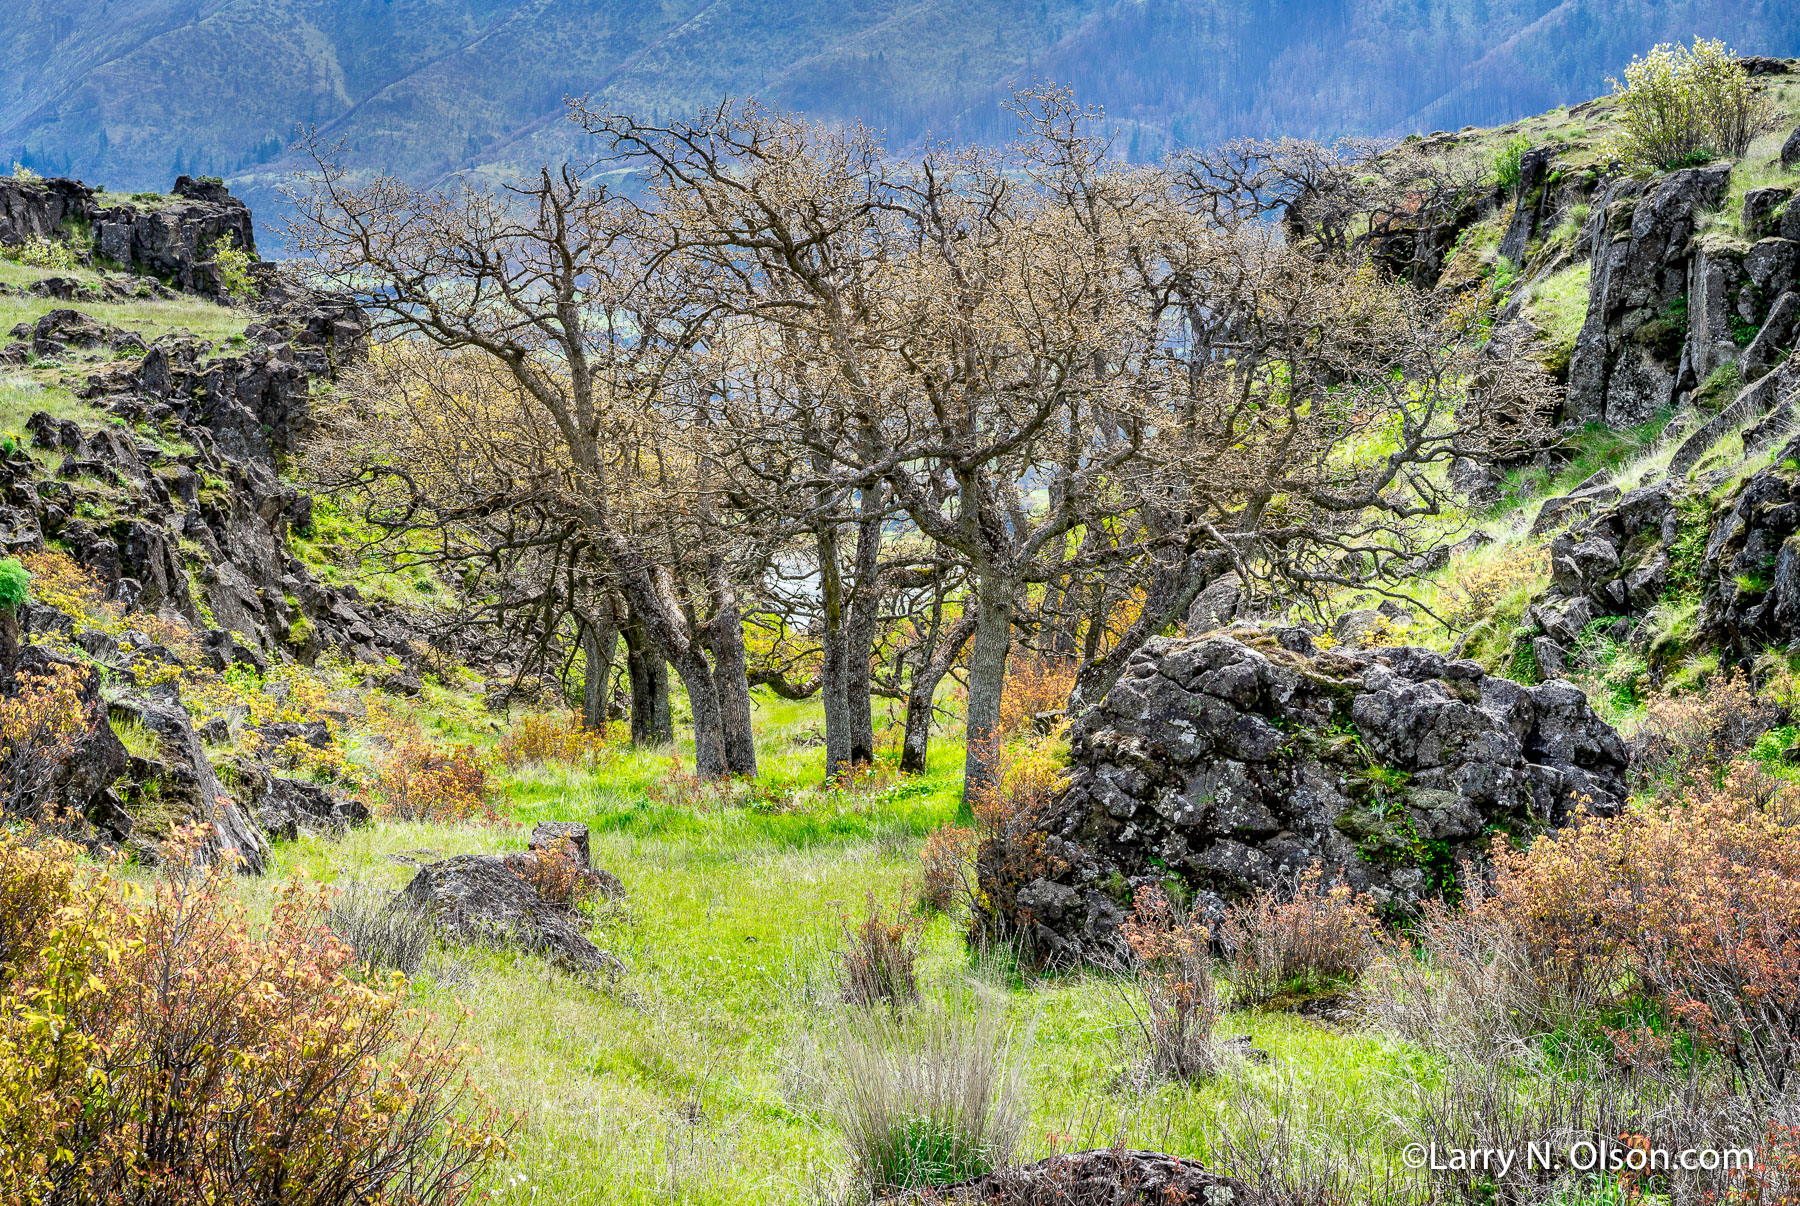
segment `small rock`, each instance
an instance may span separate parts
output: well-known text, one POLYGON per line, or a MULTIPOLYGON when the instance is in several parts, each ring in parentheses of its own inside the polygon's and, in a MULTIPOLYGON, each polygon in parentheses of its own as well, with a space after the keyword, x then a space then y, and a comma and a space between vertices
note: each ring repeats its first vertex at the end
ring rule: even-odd
POLYGON ((422 866, 401 895, 432 919, 441 936, 454 942, 512 947, 540 954, 559 966, 576 974, 618 973, 624 970, 618 959, 594 945, 567 909, 544 899, 529 880, 517 872, 506 857, 493 855, 463 855, 422 866))
POLYGON ((534 828, 528 842, 528 848, 533 851, 553 850, 565 845, 572 847, 578 865, 583 868, 591 868, 590 836, 588 826, 577 822, 546 821, 538 823, 534 828))
POLYGON ((966 1182, 877 1199, 878 1206, 990 1206, 1003 1203, 1007 1206, 1168 1206, 1176 1202, 1196 1206, 1249 1206, 1249 1188, 1237 1179, 1209 1171, 1198 1161, 1165 1153, 1117 1148, 1091 1150, 1054 1156, 1021 1167, 997 1171, 966 1182))

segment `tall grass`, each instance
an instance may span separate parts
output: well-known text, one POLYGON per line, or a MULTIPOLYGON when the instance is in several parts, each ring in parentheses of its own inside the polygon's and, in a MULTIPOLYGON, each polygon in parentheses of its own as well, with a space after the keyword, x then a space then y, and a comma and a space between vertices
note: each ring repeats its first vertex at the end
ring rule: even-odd
POLYGON ((883 1008, 851 1010, 844 1013, 837 1028, 832 1110, 862 1182, 875 1192, 954 1184, 1005 1166, 1018 1148, 1026 1120, 1020 1039, 1008 1032, 1004 1003, 978 991, 951 991, 927 998, 919 1009, 901 1012, 883 1008))

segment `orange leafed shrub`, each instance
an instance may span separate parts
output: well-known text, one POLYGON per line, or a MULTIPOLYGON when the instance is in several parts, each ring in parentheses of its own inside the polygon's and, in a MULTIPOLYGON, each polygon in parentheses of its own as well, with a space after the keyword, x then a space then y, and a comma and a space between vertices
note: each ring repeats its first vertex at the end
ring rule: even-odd
POLYGON ((34 818, 43 792, 72 753, 77 740, 91 728, 80 698, 83 672, 74 666, 53 665, 48 675, 19 674, 13 694, 0 698, 0 815, 34 818))
POLYGON ((1539 1001, 1547 1019, 1594 1013, 1624 993, 1635 992, 1658 1008, 1665 1026, 1612 1034, 1622 1056, 1636 1061, 1666 1055, 1675 1031, 1726 1057, 1756 1093, 1779 1093, 1791 1088, 1800 1054, 1800 867, 1800 787, 1769 775, 1753 764, 1735 763, 1714 782, 1702 782, 1674 798, 1642 801, 1616 818, 1587 817, 1519 852, 1496 844, 1494 883, 1469 916, 1519 950, 1511 976, 1527 982, 1509 990, 1522 1002, 1539 1001))
POLYGON ((1226 953, 1225 973, 1232 986, 1233 1005, 1261 1005, 1286 992, 1309 992, 1358 980, 1376 952, 1377 924, 1369 901, 1342 882, 1325 885, 1320 865, 1314 862, 1281 891, 1259 891, 1251 898, 1228 909, 1219 934, 1226 953))
POLYGON ((495 746, 495 756, 501 764, 510 769, 529 763, 591 766, 599 760, 607 748, 607 732, 604 727, 597 730, 583 727, 579 717, 570 712, 557 715, 528 715, 520 718, 495 746))
POLYGON ((1003 750, 997 782, 975 794, 971 801, 977 829, 976 863, 980 888, 972 902, 971 932, 977 940, 1020 941, 1028 958, 1039 954, 1030 948, 1033 920, 1016 902, 1016 893, 1036 878, 1052 878, 1067 867, 1045 830, 1051 808, 1069 782, 1058 742, 1046 739, 1026 747, 1003 750))
POLYGON ((1712 679, 1704 691, 1654 699, 1647 705, 1645 717, 1631 741, 1634 778, 1642 782, 1679 785, 1718 769, 1778 721, 1780 709, 1758 699, 1743 676, 1725 673, 1712 679))
POLYGON ((379 767, 376 789, 382 800, 384 813, 392 819, 410 821, 463 821, 479 816, 491 819, 495 815, 488 796, 487 771, 472 746, 442 747, 413 736, 397 741, 379 767))
POLYGON ((138 897, 77 860, 74 847, 0 836, 0 896, 19 890, 43 904, 8 935, 20 953, 0 974, 0 1203, 229 1202, 292 1206, 451 1204, 465 1200, 478 1173, 507 1152, 502 1121, 476 1101, 464 1071, 465 1051, 408 1007, 404 979, 367 983, 352 976, 352 953, 321 925, 321 898, 294 883, 281 890, 270 923, 253 929, 232 894, 228 868, 200 869, 176 856, 175 874, 138 897))
POLYGON ((1149 1049, 1152 1066, 1158 1074, 1181 1080, 1209 1074, 1217 1062, 1212 1036, 1219 1012, 1213 981, 1210 931, 1158 886, 1142 886, 1135 893, 1133 917, 1121 926, 1121 934, 1136 960, 1133 969, 1141 1000, 1132 1000, 1134 1017, 1149 1049))
POLYGON ((1050 712, 1059 713, 1066 707, 1075 683, 1077 665, 1069 660, 1018 656, 1009 661, 1000 704, 997 733, 1004 740, 1025 730, 1039 714, 1050 712))
POLYGON ((853 925, 847 917, 840 918, 842 942, 839 952, 838 980, 843 999, 850 1004, 869 1005, 884 1002, 899 1006, 919 999, 915 969, 922 926, 918 918, 903 918, 897 909, 893 916, 885 915, 872 892, 868 896, 866 918, 853 925))
POLYGON ((530 882, 543 899, 574 910, 598 894, 598 884, 591 874, 585 874, 576 856, 574 842, 562 837, 553 847, 533 852, 522 870, 515 869, 515 873, 530 882))
POLYGON ((928 837, 920 853, 921 864, 920 907, 929 912, 948 912, 968 888, 975 846, 974 833, 970 828, 947 825, 935 831, 928 837))
POLYGON ((1444 590, 1448 601, 1446 618, 1457 627, 1467 627, 1487 619, 1504 596, 1523 585, 1548 574, 1548 551, 1545 545, 1522 547, 1484 559, 1463 558, 1459 560, 1451 571, 1444 590))

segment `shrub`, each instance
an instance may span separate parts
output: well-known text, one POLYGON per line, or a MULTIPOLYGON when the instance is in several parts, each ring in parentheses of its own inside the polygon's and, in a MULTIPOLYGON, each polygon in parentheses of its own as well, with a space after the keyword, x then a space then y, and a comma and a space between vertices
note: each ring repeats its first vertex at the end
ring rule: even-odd
POLYGON ((43 797, 59 770, 72 756, 77 740, 91 728, 81 697, 83 671, 74 666, 57 664, 46 674, 19 674, 12 694, 0 698, 0 815, 39 820, 43 797))
POLYGON ((76 619, 86 619, 103 607, 103 587, 97 576, 82 567, 66 554, 53 548, 25 554, 22 562, 30 576, 32 594, 42 603, 76 619))
POLYGON ((1742 762, 1669 798, 1640 798, 1632 809, 1612 819, 1587 816, 1520 851, 1495 843, 1493 887, 1462 911, 1429 905, 1415 932, 1429 972, 1412 972, 1410 952, 1388 951, 1376 1007, 1420 1035, 1433 1032, 1431 995, 1481 1017, 1487 1034, 1518 1042, 1537 1035, 1610 1042, 1621 1059, 1655 1066, 1696 1048, 1717 1057, 1754 1094, 1770 1098, 1791 1091, 1800 1045, 1800 882, 1800 786, 1742 762))
POLYGON ((1054 878, 1066 865, 1049 841, 1046 829, 1054 802, 1067 784, 1067 773, 1056 743, 1046 740, 1030 746, 1003 751, 997 780, 971 800, 978 836, 975 859, 977 882, 970 918, 971 936, 979 945, 1018 943, 1020 955, 1028 960, 1038 960, 1032 918, 1017 905, 1016 893, 1036 878, 1054 878))
POLYGON ((1522 180, 1522 158, 1530 148, 1530 139, 1521 133, 1507 140, 1494 155, 1493 168, 1497 186, 1505 193, 1516 193, 1522 180))
POLYGON ((831 1104, 860 1178, 876 1193, 951 1184, 1003 1167, 1015 1151, 1025 1123, 1020 1046, 1008 1042, 1003 1005, 982 1000, 934 999, 924 1008, 903 1013, 885 1009, 849 1010, 839 1022, 831 1104))
POLYGON ((514 871, 528 881, 544 900, 574 910, 595 897, 600 892, 597 878, 584 870, 577 858, 573 841, 565 837, 558 840, 554 847, 531 852, 525 861, 523 869, 514 871))
MULTIPOLYGON (((461 1047, 407 1009, 404 978, 374 984, 351 977, 352 953, 320 924, 320 898, 292 882, 279 892, 269 925, 254 932, 232 895, 228 868, 199 869, 177 852, 174 875, 157 883, 141 903, 102 875, 53 850, 27 869, 31 885, 62 874, 68 900, 37 951, 4 983, 0 1029, 0 1200, 11 1202, 235 1201, 266 1204, 455 1203, 468 1198, 472 1181, 506 1149, 498 1118, 472 1100, 461 1047)), ((22 865, 0 858, 0 876, 22 865)), ((0 896, 10 898, 14 883, 0 883, 0 896)))
MULTIPOLYGON (((1754 1093, 1772 1098, 1790 1091, 1800 1044, 1800 854, 1800 786, 1770 777, 1752 765, 1737 765, 1718 784, 1702 783, 1687 800, 1656 803, 1593 827, 1611 858, 1612 882, 1602 900, 1602 922, 1629 953, 1633 969, 1660 1009, 1667 1024, 1727 1058, 1754 1093)), ((1667 1050, 1670 1032, 1631 1036, 1667 1050)))
POLYGON ((1658 170, 1702 162, 1714 154, 1741 158, 1756 135, 1767 127, 1771 114, 1769 102, 1752 87, 1748 75, 1723 42, 1696 38, 1691 48, 1661 43, 1642 58, 1634 58, 1625 70, 1625 81, 1610 80, 1619 101, 1615 118, 1621 131, 1615 153, 1629 163, 1658 170))
POLYGON ((487 773, 473 746, 441 747, 413 736, 398 740, 380 765, 376 787, 387 817, 405 821, 460 821, 482 816, 491 818, 494 814, 488 796, 487 773))
POLYGON ((7 557, 0 560, 0 610, 13 610, 25 602, 30 594, 31 574, 17 558, 7 557))
POLYGON ((1211 1039, 1219 1013, 1213 978, 1210 932, 1159 887, 1145 885, 1136 892, 1134 918, 1124 924, 1120 932, 1133 955, 1127 1004, 1149 1054, 1150 1069, 1158 1076, 1181 1080, 1207 1076, 1217 1067, 1217 1051, 1211 1039))
POLYGON ((1357 981, 1375 953, 1376 923, 1369 901, 1341 882, 1325 886, 1320 865, 1316 862, 1276 891, 1259 890, 1251 899, 1228 908, 1219 936, 1225 952, 1224 975, 1230 984, 1233 1007, 1260 1006, 1285 993, 1306 993, 1357 981))
POLYGON ((872 892, 867 896, 867 916, 854 926, 847 917, 840 917, 841 945, 837 953, 839 990, 844 1002, 864 1006, 882 1003, 898 1006, 917 1001, 919 993, 915 969, 921 931, 919 920, 885 915, 872 892))
POLYGON ((1712 676, 1701 691, 1652 700, 1630 741, 1632 775, 1638 787, 1674 788, 1707 776, 1716 776, 1736 754, 1751 747, 1760 735, 1773 727, 1780 717, 1780 708, 1757 699, 1743 676, 1729 673, 1712 676))
POLYGON ((607 732, 604 727, 598 730, 585 728, 573 712, 557 715, 528 715, 521 717, 496 744, 494 754, 500 763, 510 769, 531 763, 593 766, 605 752, 607 732))
POLYGON ((1021 733, 1041 715, 1048 713, 1060 716, 1066 707, 1074 686, 1077 668, 1074 662, 1063 659, 1019 656, 1009 662, 1001 700, 996 733, 1002 741, 1021 733))
POLYGON ((946 825, 929 835, 920 851, 921 881, 919 892, 919 905, 925 912, 940 913, 950 911, 969 890, 975 845, 974 831, 964 827, 946 825))
POLYGON ((249 269, 256 262, 247 251, 232 244, 229 236, 221 236, 211 249, 211 256, 221 286, 230 297, 241 299, 254 296, 257 290, 249 269))
POLYGON ((78 262, 74 251, 69 245, 57 240, 38 237, 26 240, 17 254, 18 261, 30 266, 59 271, 70 271, 78 267, 78 262))

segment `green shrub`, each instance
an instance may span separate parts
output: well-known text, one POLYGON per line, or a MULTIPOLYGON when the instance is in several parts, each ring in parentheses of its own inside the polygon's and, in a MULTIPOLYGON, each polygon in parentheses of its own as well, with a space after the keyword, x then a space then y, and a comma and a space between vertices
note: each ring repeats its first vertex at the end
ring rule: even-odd
POLYGON ((211 249, 212 260, 218 275, 221 286, 233 298, 248 298, 256 294, 256 285, 249 271, 251 265, 256 262, 245 250, 232 244, 227 236, 222 236, 211 249))
POLYGON ((1753 89, 1746 71, 1722 41, 1696 38, 1691 48, 1661 43, 1626 67, 1624 81, 1610 80, 1618 99, 1617 120, 1620 131, 1615 152, 1628 163, 1641 168, 1668 169, 1705 163, 1715 155, 1742 157, 1753 138, 1767 126, 1772 112, 1768 100, 1753 89))
POLYGON ((13 610, 26 601, 29 593, 30 573, 15 557, 0 558, 0 610, 13 610))
POLYGON ((1530 149, 1530 140, 1525 134, 1519 134, 1507 140, 1495 154, 1493 161, 1493 168, 1497 184, 1504 192, 1516 194, 1522 179, 1522 159, 1526 151, 1530 149))
POLYGON ((66 244, 52 239, 34 238, 27 241, 16 256, 20 262, 30 266, 67 272, 76 268, 78 263, 73 249, 66 244))

